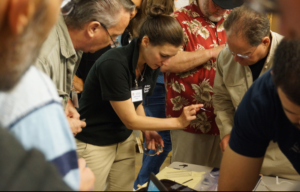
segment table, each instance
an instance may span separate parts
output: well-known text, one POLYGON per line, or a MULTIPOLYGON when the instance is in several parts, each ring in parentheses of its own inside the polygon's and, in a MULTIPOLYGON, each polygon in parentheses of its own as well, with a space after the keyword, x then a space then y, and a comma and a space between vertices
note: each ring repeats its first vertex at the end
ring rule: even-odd
MULTIPOLYGON (((256 191, 299 191, 300 189, 300 182, 286 179, 283 179, 279 178, 279 184, 276 184, 276 177, 264 176, 263 176, 262 180, 259 185, 256 191)), ((213 168, 211 167, 202 166, 179 162, 174 162, 169 166, 168 167, 170 168, 183 170, 199 172, 211 172, 213 168)))

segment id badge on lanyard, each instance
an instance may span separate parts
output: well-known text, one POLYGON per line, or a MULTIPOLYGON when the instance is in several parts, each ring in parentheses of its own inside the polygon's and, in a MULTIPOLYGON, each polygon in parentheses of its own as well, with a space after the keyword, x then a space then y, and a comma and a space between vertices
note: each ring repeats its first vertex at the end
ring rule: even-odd
POLYGON ((133 103, 135 102, 139 102, 143 101, 143 88, 138 86, 137 81, 136 82, 136 87, 131 89, 131 98, 133 103))

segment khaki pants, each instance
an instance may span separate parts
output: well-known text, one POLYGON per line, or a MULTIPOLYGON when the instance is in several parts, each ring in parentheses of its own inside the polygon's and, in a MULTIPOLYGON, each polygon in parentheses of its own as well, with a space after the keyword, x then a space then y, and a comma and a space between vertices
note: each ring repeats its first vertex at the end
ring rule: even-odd
POLYGON ((271 142, 270 142, 269 146, 266 152, 264 160, 261 171, 261 174, 269 176, 269 175, 274 176, 278 176, 284 178, 295 180, 300 180, 300 177, 290 162, 286 157, 281 151, 277 143, 271 142))
POLYGON ((132 191, 134 183, 135 177, 135 157, 136 153, 135 150, 136 140, 134 134, 132 134, 126 141, 112 145, 106 146, 97 146, 89 144, 76 140, 77 146, 77 151, 79 158, 84 158, 86 161, 88 167, 92 170, 95 175, 96 181, 94 191, 132 191))
POLYGON ((222 153, 219 146, 220 140, 220 135, 215 136, 211 135, 199 134, 190 133, 182 130, 171 130, 172 150, 172 162, 181 162, 218 168, 220 167, 222 157, 222 153))

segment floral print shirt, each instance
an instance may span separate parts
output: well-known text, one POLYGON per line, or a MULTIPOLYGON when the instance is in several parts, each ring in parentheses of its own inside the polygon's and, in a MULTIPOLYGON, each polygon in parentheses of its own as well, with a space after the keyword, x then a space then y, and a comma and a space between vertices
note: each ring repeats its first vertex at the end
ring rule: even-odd
MULTIPOLYGON (((204 111, 202 108, 197 114, 197 119, 191 122, 189 126, 183 129, 188 132, 202 134, 219 135, 219 130, 216 124, 214 111, 212 103, 212 99, 214 79, 216 71, 216 60, 211 58, 208 62, 198 67, 186 72, 180 73, 165 73, 164 77, 166 89, 166 113, 167 117, 179 117, 181 114, 184 107, 193 104, 204 104, 204 111)), ((185 46, 182 47, 186 51, 192 51, 210 49, 226 43, 226 36, 223 25, 224 24, 224 20, 229 13, 229 11, 226 12, 224 18, 217 23, 216 25, 203 15, 200 10, 196 0, 189 5, 180 9, 171 15, 179 22, 183 29, 185 37, 185 46)))

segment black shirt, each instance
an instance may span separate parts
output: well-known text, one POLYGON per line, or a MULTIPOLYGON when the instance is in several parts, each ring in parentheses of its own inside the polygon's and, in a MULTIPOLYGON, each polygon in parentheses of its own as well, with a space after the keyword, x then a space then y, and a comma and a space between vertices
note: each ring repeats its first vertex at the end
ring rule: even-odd
POLYGON ((229 144, 232 150, 241 155, 254 158, 263 157, 265 153, 270 141, 277 142, 281 150, 293 165, 297 172, 300 173, 300 131, 289 121, 284 112, 276 88, 273 83, 271 73, 270 75, 270 70, 260 77, 262 78, 257 79, 246 93, 235 114, 234 124, 229 144))
POLYGON ((110 45, 106 47, 97 51, 94 53, 83 53, 82 58, 80 62, 79 66, 76 72, 76 76, 80 78, 85 82, 86 79, 90 70, 98 58, 102 55, 107 51, 111 49, 111 47, 110 45))
MULTIPOLYGON (((139 55, 139 47, 137 38, 134 38, 130 44, 124 47, 111 49, 101 56, 96 62, 92 68, 86 80, 80 101, 79 100, 80 105, 79 112, 82 119, 86 119, 87 126, 81 133, 77 134, 76 138, 84 142, 95 145, 102 146, 114 144, 124 141, 129 137, 132 132, 132 130, 127 129, 113 109, 109 101, 124 101, 131 98, 131 89, 135 87, 135 80, 136 76, 135 71, 139 55)), ((141 83, 139 80, 139 86, 143 87, 143 98, 152 94, 153 92, 160 69, 153 70, 145 64, 145 70, 144 79, 141 83)), ((134 102, 135 109, 143 102, 134 102)))
MULTIPOLYGON (((107 51, 111 49, 111 45, 108 46, 99 50, 94 53, 83 53, 79 66, 76 72, 76 76, 80 78, 85 82, 86 79, 90 70, 98 58, 104 54, 107 51)), ((130 36, 128 32, 126 31, 122 34, 121 38, 121 42, 122 46, 125 46, 129 44, 129 40, 130 36)))
MULTIPOLYGON (((82 58, 80 62, 79 66, 76 72, 76 76, 83 80, 84 83, 86 79, 90 70, 98 58, 102 55, 107 51, 111 49, 111 47, 110 45, 106 47, 97 51, 94 53, 83 53, 82 58)), ((81 93, 78 94, 78 99, 82 98, 81 97, 81 93)))
POLYGON ((253 79, 253 82, 258 78, 262 70, 264 65, 267 58, 267 55, 266 57, 260 60, 255 64, 249 66, 251 70, 253 79))

